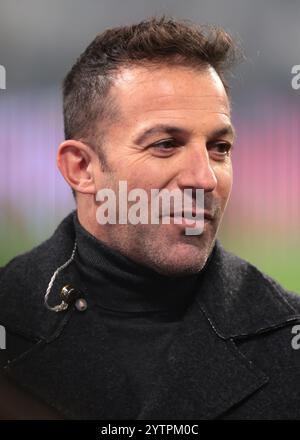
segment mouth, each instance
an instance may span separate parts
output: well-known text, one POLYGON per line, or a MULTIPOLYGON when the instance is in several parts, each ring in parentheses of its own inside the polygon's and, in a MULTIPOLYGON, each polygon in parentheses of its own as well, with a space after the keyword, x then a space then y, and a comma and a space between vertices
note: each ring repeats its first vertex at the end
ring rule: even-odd
POLYGON ((171 212, 167 217, 179 218, 198 221, 203 219, 207 221, 212 221, 214 217, 212 213, 206 210, 204 211, 196 211, 192 210, 194 211, 171 212))
POLYGON ((168 215, 162 216, 162 223, 171 225, 181 232, 186 236, 200 236, 204 234, 213 224, 214 215, 210 211, 206 211, 192 210, 193 211, 172 212, 168 215))

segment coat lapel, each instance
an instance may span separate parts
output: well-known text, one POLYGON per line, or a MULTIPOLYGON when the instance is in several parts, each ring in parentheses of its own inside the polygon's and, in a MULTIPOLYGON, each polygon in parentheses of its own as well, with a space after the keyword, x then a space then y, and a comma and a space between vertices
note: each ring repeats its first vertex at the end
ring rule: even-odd
POLYGON ((217 335, 199 307, 194 306, 188 312, 183 323, 178 329, 173 342, 168 351, 164 368, 157 375, 157 382, 151 394, 143 406, 138 418, 143 419, 212 419, 216 418, 252 394, 268 382, 268 377, 251 363, 243 357, 232 340, 224 340, 217 335))

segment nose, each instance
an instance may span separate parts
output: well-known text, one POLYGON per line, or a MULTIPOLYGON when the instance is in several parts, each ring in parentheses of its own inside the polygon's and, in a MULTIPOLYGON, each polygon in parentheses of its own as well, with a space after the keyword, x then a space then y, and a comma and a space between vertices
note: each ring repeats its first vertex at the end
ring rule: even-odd
POLYGON ((217 187, 217 180, 216 175, 212 167, 206 146, 199 146, 199 144, 187 148, 184 156, 181 157, 180 172, 178 173, 177 180, 178 187, 181 189, 189 188, 194 189, 202 189, 206 192, 211 192, 217 187))

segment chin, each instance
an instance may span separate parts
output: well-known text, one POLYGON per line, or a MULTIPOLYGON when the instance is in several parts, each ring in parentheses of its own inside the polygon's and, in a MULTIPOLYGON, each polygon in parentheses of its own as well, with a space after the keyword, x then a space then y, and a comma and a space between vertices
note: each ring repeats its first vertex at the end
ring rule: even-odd
POLYGON ((195 274, 200 273, 204 266, 205 266, 206 260, 204 260, 195 265, 195 262, 191 262, 191 264, 170 264, 162 265, 158 268, 156 268, 157 272, 161 274, 162 275, 176 277, 181 277, 195 274))
MULTIPOLYGON (((177 246, 177 249, 167 250, 165 258, 160 258, 159 264, 155 263, 155 270, 161 274, 169 276, 178 276, 178 277, 195 274, 199 273, 205 265, 210 253, 210 249, 200 249, 193 247, 184 245, 186 246, 177 246)), ((163 257, 162 253, 160 257, 163 257)))

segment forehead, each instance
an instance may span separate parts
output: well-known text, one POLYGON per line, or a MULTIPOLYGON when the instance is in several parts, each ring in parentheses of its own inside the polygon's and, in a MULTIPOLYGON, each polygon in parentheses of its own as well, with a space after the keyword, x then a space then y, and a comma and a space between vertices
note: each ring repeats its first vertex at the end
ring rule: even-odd
POLYGON ((182 66, 139 67, 123 68, 116 76, 112 90, 112 95, 117 101, 123 122, 131 123, 137 125, 143 121, 150 119, 185 119, 185 122, 200 118, 203 122, 226 119, 230 119, 230 106, 226 91, 220 78, 213 68, 208 67, 198 70, 182 66))

